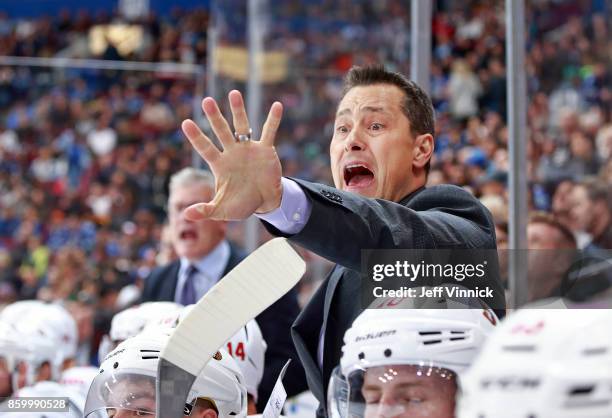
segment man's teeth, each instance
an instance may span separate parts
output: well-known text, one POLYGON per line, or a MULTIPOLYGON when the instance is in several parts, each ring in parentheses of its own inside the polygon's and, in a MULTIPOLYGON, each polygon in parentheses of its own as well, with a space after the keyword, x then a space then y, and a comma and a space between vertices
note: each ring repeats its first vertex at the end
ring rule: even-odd
POLYGON ((352 164, 347 166, 346 165, 346 169, 350 169, 357 168, 361 167, 366 168, 364 165, 360 164, 352 164))

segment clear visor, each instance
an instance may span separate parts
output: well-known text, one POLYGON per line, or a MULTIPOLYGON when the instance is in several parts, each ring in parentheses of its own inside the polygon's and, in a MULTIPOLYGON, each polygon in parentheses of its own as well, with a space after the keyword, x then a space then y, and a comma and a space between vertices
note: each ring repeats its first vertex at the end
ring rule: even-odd
POLYGON ((155 377, 146 375, 135 371, 124 370, 116 373, 112 372, 99 374, 92 382, 86 401, 84 414, 85 418, 94 417, 110 417, 117 418, 140 417, 154 418, 156 409, 155 377))
POLYGON ((337 366, 333 371, 329 381, 327 399, 328 406, 327 410, 329 418, 345 418, 347 414, 347 406, 349 386, 347 380, 341 372, 340 366, 337 366))
POLYGON ((334 384, 338 387, 332 390, 335 400, 331 401, 332 408, 339 409, 338 416, 344 418, 454 418, 455 398, 457 387, 457 381, 456 374, 450 370, 436 367, 411 365, 386 365, 355 370, 349 374, 343 384, 339 379, 334 384))

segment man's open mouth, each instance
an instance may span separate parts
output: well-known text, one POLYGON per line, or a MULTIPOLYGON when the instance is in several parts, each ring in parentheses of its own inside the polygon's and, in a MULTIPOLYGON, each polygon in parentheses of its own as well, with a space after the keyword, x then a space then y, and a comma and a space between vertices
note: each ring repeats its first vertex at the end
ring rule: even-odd
POLYGON ((346 165, 344 169, 344 179, 346 186, 351 187, 365 187, 371 184, 374 179, 374 174, 369 168, 362 164, 357 163, 346 165))
POLYGON ((180 233, 180 239, 182 240, 186 240, 190 239, 193 240, 197 239, 197 234, 195 231, 191 230, 185 230, 180 233))

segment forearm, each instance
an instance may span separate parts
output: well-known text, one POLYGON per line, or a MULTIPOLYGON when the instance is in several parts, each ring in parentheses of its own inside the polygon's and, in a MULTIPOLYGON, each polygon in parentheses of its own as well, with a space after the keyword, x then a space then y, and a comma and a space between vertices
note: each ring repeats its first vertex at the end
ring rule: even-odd
POLYGON ((469 201, 461 202, 461 196, 441 196, 436 201, 416 206, 419 211, 391 201, 371 199, 325 186, 296 180, 309 201, 310 214, 305 225, 296 233, 288 233, 270 224, 266 224, 266 228, 275 235, 286 236, 293 242, 334 262, 357 271, 361 268, 361 249, 408 249, 419 248, 423 249, 446 248, 495 248, 490 229, 484 211, 477 207, 471 197, 469 201), (455 205, 450 207, 446 202, 454 199, 455 205))
MULTIPOLYGON (((291 241, 333 262, 354 270, 361 270, 361 250, 370 249, 415 248, 415 240, 422 242, 430 242, 429 248, 436 248, 422 222, 412 214, 410 210, 400 205, 389 202, 381 203, 377 201, 356 196, 355 201, 359 201, 358 206, 354 211, 340 205, 313 203, 311 215, 305 227, 298 233, 289 237, 291 241)), ((425 248, 419 244, 416 248, 425 248)))

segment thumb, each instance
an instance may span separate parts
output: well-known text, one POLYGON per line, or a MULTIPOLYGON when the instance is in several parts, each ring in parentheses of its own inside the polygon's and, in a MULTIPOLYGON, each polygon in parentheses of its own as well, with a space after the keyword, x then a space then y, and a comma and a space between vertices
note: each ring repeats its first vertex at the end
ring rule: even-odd
POLYGON ((211 203, 199 203, 192 205, 185 209, 185 216, 188 220, 193 221, 197 221, 205 219, 210 218, 215 209, 215 205, 211 203))

